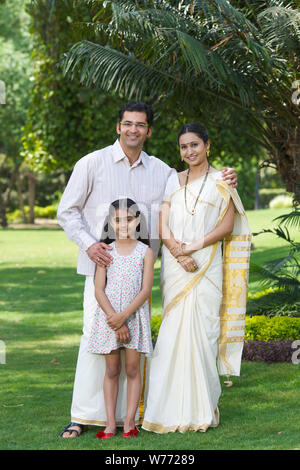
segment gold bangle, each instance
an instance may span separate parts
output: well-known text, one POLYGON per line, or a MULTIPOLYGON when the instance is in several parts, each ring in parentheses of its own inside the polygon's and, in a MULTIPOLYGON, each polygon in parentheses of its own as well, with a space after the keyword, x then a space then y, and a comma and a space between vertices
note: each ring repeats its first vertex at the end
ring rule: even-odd
POLYGON ((184 256, 184 258, 180 260, 178 258, 177 261, 179 263, 180 263, 188 258, 188 256, 182 255, 179 256, 184 256))

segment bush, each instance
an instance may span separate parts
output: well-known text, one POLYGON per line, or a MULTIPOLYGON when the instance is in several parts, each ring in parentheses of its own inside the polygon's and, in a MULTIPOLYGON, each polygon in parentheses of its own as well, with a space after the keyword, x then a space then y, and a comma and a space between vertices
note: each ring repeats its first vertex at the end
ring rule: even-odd
POLYGON ((156 315, 151 318, 151 326, 152 340, 155 345, 157 338, 161 322, 161 317, 160 315, 156 315))
POLYGON ((269 206, 269 208, 274 209, 286 208, 290 208, 293 207, 293 199, 291 196, 287 195, 278 195, 270 201, 269 206))
POLYGON ((285 341, 281 340, 275 341, 256 341, 250 340, 246 342, 245 341, 242 356, 242 360, 255 361, 263 361, 268 363, 281 362, 291 362, 294 351, 292 347, 292 341, 285 341))
MULTIPOLYGON (((55 219, 56 217, 57 209, 55 205, 49 205, 45 207, 34 206, 34 217, 36 218, 40 218, 55 219)), ((22 213, 20 209, 16 209, 16 210, 7 214, 7 217, 8 223, 12 223, 22 221, 23 217, 22 213)), ((29 214, 29 206, 25 206, 24 209, 25 209, 25 213, 28 218, 29 214)))
POLYGON ((268 208, 271 200, 280 195, 286 195, 286 192, 284 188, 264 188, 260 190, 259 191, 259 195, 261 206, 264 208, 268 208))
POLYGON ((290 295, 290 293, 276 287, 272 287, 253 293, 248 293, 247 313, 249 316, 260 315, 271 317, 287 316, 292 317, 300 317, 300 301, 299 297, 290 295))
POLYGON ((245 324, 245 341, 252 340, 266 341, 289 340, 293 341, 294 340, 300 339, 300 318, 286 317, 275 317, 271 318, 264 316, 254 316, 252 317, 246 317, 245 324))

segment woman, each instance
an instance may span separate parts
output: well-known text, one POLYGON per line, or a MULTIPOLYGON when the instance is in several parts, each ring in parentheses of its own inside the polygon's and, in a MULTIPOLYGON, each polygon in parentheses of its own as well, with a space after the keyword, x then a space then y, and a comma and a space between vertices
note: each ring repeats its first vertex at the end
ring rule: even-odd
POLYGON ((163 303, 162 323, 151 363, 147 406, 142 427, 146 430, 161 433, 192 430, 205 432, 209 426, 217 426, 219 422, 218 402, 221 391, 219 374, 239 375, 243 338, 250 244, 250 232, 247 220, 237 192, 221 180, 221 174, 210 166, 208 159, 210 144, 207 131, 197 123, 183 125, 178 138, 181 157, 189 166, 188 170, 178 174, 174 172, 168 183, 160 214, 160 235, 163 242, 161 276, 161 284, 163 303))

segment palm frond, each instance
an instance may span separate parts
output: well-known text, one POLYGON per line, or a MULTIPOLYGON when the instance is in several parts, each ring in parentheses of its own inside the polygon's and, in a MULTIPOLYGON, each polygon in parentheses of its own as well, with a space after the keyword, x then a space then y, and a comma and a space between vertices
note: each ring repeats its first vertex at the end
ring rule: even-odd
POLYGON ((273 219, 274 221, 278 220, 279 222, 280 220, 279 225, 284 224, 291 227, 298 228, 299 230, 300 226, 300 211, 299 209, 295 209, 295 210, 291 212, 288 214, 284 214, 273 219))
POLYGON ((80 81, 88 87, 96 86, 108 91, 113 89, 117 92, 121 92, 130 98, 135 94, 139 99, 143 96, 152 96, 163 93, 169 93, 172 88, 173 77, 153 68, 149 67, 137 60, 133 54, 127 55, 112 49, 108 46, 104 46, 86 41, 76 43, 64 57, 62 63, 64 75, 70 73, 73 79, 77 71, 77 68, 81 69, 80 77, 80 81))
POLYGON ((265 267, 252 263, 250 268, 252 272, 258 274, 260 277, 260 284, 264 287, 277 287, 284 290, 292 292, 293 294, 300 291, 299 271, 298 269, 295 271, 291 270, 277 274, 270 270, 265 267))

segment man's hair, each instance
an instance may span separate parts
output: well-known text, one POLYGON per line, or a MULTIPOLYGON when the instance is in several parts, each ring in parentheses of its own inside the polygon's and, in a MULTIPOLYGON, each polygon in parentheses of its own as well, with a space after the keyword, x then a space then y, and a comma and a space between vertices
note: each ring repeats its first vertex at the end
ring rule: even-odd
POLYGON ((144 112, 146 115, 147 123, 151 126, 152 126, 153 120, 153 111, 151 105, 148 104, 144 102, 131 100, 123 105, 121 109, 119 110, 118 121, 122 121, 123 117, 125 111, 134 112, 144 112))

